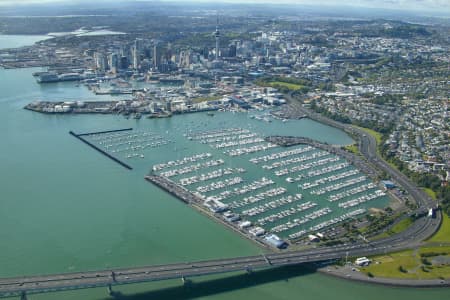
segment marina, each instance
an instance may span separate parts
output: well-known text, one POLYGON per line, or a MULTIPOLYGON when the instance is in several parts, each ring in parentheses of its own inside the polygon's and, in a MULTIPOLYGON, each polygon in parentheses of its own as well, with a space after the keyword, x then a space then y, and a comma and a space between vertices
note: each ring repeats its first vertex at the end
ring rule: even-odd
POLYGON ((341 222, 363 214, 375 203, 387 203, 387 197, 370 178, 354 166, 354 161, 345 156, 341 156, 333 146, 321 144, 309 139, 289 139, 286 146, 281 144, 281 137, 269 139, 256 132, 246 128, 231 127, 218 129, 197 131, 190 129, 182 136, 190 143, 195 143, 209 148, 211 152, 204 152, 153 165, 150 169, 153 176, 158 176, 189 193, 189 200, 182 200, 188 204, 195 198, 196 205, 211 213, 211 217, 222 221, 247 237, 251 237, 259 242, 267 236, 275 235, 278 239, 293 243, 300 241, 309 235, 335 226, 341 222))
POLYGON ((221 169, 215 170, 205 174, 196 175, 188 178, 183 178, 179 180, 180 184, 184 186, 213 179, 215 178, 219 178, 226 175, 230 175, 236 173, 240 173, 245 172, 245 170, 241 168, 234 169, 230 168, 226 168, 228 169, 221 169))
MULTIPOLYGON (((182 201, 206 212, 212 217, 259 243, 267 236, 274 235, 279 239, 291 243, 296 243, 319 231, 323 232, 345 220, 363 214, 375 203, 387 203, 387 195, 364 173, 357 166, 353 158, 341 154, 335 147, 304 138, 294 139, 290 136, 287 142, 282 140, 280 136, 268 138, 257 132, 245 127, 233 127, 208 130, 197 130, 188 126, 185 133, 179 133, 186 144, 175 145, 174 151, 193 148, 200 150, 189 152, 184 156, 179 156, 171 160, 155 162, 150 168, 150 173, 145 178, 182 201)), ((116 131, 102 131, 83 134, 87 142, 110 156, 117 155, 124 159, 145 158, 154 149, 173 143, 173 137, 169 138, 169 131, 155 130, 136 130, 124 129, 116 131)))
MULTIPOLYGON (((186 174, 205 168, 217 166, 224 164, 224 162, 221 158, 217 160, 211 160, 203 163, 199 163, 180 168, 167 171, 161 173, 162 176, 169 177, 186 174)), ((212 178, 220 177, 223 173, 221 168, 210 175, 205 175, 203 174, 199 176, 187 178, 183 178, 181 181, 194 183, 198 181, 203 181, 212 178), (217 173, 217 177, 209 177, 214 175, 215 173, 217 173)), ((230 174, 232 173, 227 173, 230 174)))
MULTIPOLYGON (((98 147, 90 142, 83 138, 83 136, 88 136, 97 133, 91 133, 77 134, 72 131, 69 131, 69 134, 75 137, 99 152, 112 160, 116 162, 127 169, 132 170, 133 168, 127 164, 103 150, 98 147)), ((124 130, 114 130, 110 131, 107 132, 113 132, 124 131, 124 130)), ((125 129, 127 131, 131 129, 125 129)))
POLYGON ((278 146, 272 143, 268 143, 259 135, 247 129, 237 128, 228 128, 230 129, 215 130, 209 131, 191 132, 186 135, 189 140, 200 141, 200 143, 209 145, 211 148, 218 149, 224 149, 223 153, 231 157, 254 153, 267 150, 278 146))
POLYGON ((131 132, 128 130, 108 131, 86 134, 85 135, 90 139, 91 143, 96 143, 98 148, 102 148, 103 150, 111 155, 120 155, 123 159, 145 158, 146 152, 153 148, 158 148, 172 143, 173 141, 162 135, 151 131, 135 131, 131 132))

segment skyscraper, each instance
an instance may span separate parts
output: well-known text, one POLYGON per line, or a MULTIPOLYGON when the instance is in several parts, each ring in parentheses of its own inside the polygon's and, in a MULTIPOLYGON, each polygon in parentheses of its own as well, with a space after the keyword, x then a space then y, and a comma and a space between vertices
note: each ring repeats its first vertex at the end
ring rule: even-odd
POLYGON ((108 57, 108 61, 110 69, 112 72, 116 73, 119 67, 119 57, 117 53, 110 53, 108 57))
POLYGON ((155 44, 153 50, 153 65, 155 69, 159 69, 159 68, 161 64, 161 60, 162 52, 161 47, 157 44, 155 44))
POLYGON ((217 61, 219 57, 219 47, 220 39, 219 24, 219 20, 217 15, 217 18, 216 29, 214 33, 216 46, 215 47, 215 60, 217 61))
POLYGON ((139 55, 138 50, 136 46, 133 46, 132 49, 132 55, 133 69, 138 69, 139 63, 139 55))
POLYGON ((236 57, 237 49, 236 45, 235 44, 231 44, 229 47, 229 51, 228 56, 231 57, 236 57))

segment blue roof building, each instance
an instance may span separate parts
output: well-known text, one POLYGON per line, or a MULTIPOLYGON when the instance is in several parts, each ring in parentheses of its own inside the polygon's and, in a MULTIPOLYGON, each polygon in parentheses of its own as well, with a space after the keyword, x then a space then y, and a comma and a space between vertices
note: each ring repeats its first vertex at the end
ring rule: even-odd
POLYGON ((264 240, 266 243, 279 249, 283 249, 287 247, 288 245, 284 240, 280 239, 277 235, 273 234, 272 234, 265 237, 264 240))
POLYGON ((381 181, 385 188, 386 189, 391 189, 396 187, 396 186, 392 181, 388 180, 384 180, 382 181, 381 181))

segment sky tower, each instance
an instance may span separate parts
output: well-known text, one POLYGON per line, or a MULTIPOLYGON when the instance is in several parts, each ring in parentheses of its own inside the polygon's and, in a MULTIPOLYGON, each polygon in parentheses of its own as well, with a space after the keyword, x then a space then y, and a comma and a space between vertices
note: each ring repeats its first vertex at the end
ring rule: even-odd
POLYGON ((220 38, 219 25, 219 20, 217 15, 216 29, 214 33, 216 46, 215 47, 215 60, 217 61, 219 57, 219 42, 220 38))

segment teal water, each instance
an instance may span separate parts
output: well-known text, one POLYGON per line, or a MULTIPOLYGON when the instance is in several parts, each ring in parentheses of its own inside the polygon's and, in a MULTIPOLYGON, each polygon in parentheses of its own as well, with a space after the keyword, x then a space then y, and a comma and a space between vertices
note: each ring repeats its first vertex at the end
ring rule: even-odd
MULTIPOLYGON (((117 116, 59 116, 34 113, 21 109, 25 104, 36 99, 55 100, 94 99, 90 91, 73 83, 38 85, 30 74, 37 69, 18 69, 14 70, 0 70, 0 133, 0 238, 1 244, 0 277, 86 270, 102 268, 166 263, 261 253, 259 248, 179 202, 143 180, 151 165, 167 159, 165 150, 173 148, 157 148, 143 159, 130 162, 137 168, 129 172, 68 135, 69 130, 80 132, 113 128, 132 127, 143 130, 179 131, 198 122, 216 123, 220 121, 250 123, 245 115, 219 114, 212 118, 194 114, 159 120, 142 119, 138 121, 117 116)), ((136 299, 244 299, 291 299, 301 297, 307 299, 373 299, 377 298, 442 299, 450 295, 450 290, 419 290, 384 288, 344 281, 305 271, 299 268, 289 268, 274 272, 257 273, 251 278, 240 273, 195 279, 192 288, 183 288, 180 281, 173 281, 118 287, 126 295, 141 293, 136 299)), ((349 137, 337 130, 308 120, 297 122, 284 129, 335 143, 347 143, 351 141, 349 137)), ((106 295, 104 288, 31 296, 30 299, 103 299, 106 295)), ((265 133, 264 123, 255 123, 254 128, 265 133)), ((198 152, 195 145, 187 151, 198 152)))
POLYGON ((0 33, 0 49, 11 48, 17 48, 19 47, 31 45, 38 41, 45 40, 43 39, 48 39, 51 37, 44 35, 1 35, 0 33))

